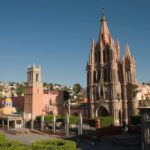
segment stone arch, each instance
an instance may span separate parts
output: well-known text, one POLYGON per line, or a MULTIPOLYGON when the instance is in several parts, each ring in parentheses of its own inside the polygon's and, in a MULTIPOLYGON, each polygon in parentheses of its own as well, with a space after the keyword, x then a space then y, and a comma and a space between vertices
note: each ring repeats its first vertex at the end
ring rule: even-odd
POLYGON ((101 116, 110 116, 108 109, 103 105, 99 105, 101 106, 97 107, 96 112, 96 117, 101 116))

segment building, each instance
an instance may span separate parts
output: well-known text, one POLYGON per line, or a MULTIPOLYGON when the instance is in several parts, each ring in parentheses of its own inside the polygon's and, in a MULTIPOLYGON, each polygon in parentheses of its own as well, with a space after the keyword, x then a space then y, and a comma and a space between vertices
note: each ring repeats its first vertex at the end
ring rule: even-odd
POLYGON ((12 106, 12 99, 8 98, 7 97, 4 101, 3 107, 1 108, 0 109, 0 114, 9 115, 10 115, 17 112, 15 107, 12 106))
POLYGON ((23 127, 23 117, 22 119, 21 115, 18 115, 15 107, 13 107, 12 99, 10 98, 5 98, 3 101, 3 105, 1 109, 0 107, 0 127, 5 128, 8 130, 11 128, 11 129, 14 128, 12 129, 16 128, 20 128, 23 127))
POLYGON ((27 75, 27 84, 25 89, 24 100, 24 115, 25 119, 30 120, 32 116, 36 117, 36 116, 44 114, 54 114, 56 115, 61 114, 61 116, 64 112, 63 111, 63 103, 64 101, 63 96, 63 92, 55 91, 44 91, 43 88, 42 77, 41 72, 41 68, 42 67, 33 65, 33 66, 28 68, 27 75))
POLYGON ((133 100, 131 96, 130 89, 133 85, 137 83, 136 78, 136 69, 134 57, 131 54, 128 44, 126 44, 125 57, 124 55, 121 61, 120 54, 119 40, 114 41, 109 31, 107 24, 106 18, 103 13, 101 21, 101 26, 98 41, 95 43, 93 38, 91 44, 91 49, 88 63, 86 68, 87 72, 87 93, 89 108, 89 117, 93 118, 99 116, 105 116, 110 115, 114 117, 114 125, 118 125, 122 123, 122 121, 128 123, 129 116, 136 114, 138 111, 138 100, 133 100))
POLYGON ((142 135, 142 150, 149 150, 150 148, 150 100, 141 100, 139 106, 141 118, 142 135))

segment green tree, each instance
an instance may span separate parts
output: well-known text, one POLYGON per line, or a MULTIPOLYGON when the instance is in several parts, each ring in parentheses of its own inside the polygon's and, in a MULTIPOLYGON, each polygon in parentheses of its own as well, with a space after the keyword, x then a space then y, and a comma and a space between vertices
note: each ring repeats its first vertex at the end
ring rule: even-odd
POLYGON ((17 84, 16 91, 17 96, 21 96, 23 93, 24 95, 25 85, 21 84, 17 84))

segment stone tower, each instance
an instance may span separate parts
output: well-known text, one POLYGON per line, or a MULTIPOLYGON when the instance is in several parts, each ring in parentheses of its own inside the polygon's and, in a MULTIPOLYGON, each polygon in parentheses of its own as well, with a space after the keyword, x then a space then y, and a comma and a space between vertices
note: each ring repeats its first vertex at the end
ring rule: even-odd
POLYGON ((126 122, 128 121, 128 107, 127 84, 130 83, 135 83, 135 62, 133 57, 130 52, 128 44, 126 48, 126 52, 125 56, 121 62, 120 59, 120 50, 119 43, 118 41, 114 42, 109 31, 107 24, 106 17, 102 15, 100 32, 98 40, 95 44, 94 39, 92 39, 90 56, 89 57, 89 62, 88 60, 86 71, 87 69, 87 92, 89 108, 89 117, 93 118, 99 116, 97 115, 101 115, 105 116, 110 115, 114 117, 114 124, 117 125, 121 124, 123 120, 126 122))
POLYGON ((27 83, 25 91, 24 108, 25 115, 26 114, 29 118, 30 120, 31 116, 31 115, 38 114, 36 115, 41 115, 41 109, 40 111, 41 106, 40 108, 42 102, 43 88, 43 84, 41 78, 41 70, 40 66, 37 66, 33 65, 33 66, 28 68, 27 73, 27 83))

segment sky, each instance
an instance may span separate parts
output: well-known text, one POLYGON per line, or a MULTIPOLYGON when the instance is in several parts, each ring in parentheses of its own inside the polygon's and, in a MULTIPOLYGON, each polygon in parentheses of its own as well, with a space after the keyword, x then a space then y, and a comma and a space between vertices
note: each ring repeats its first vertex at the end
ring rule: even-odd
POLYGON ((100 21, 102 14, 102 8, 104 8, 104 12, 107 19, 109 30, 113 38, 119 40, 122 56, 125 52, 125 48, 126 42, 128 42, 132 55, 136 58, 137 80, 141 82, 150 82, 150 30, 150 0, 0 0, 0 81, 9 81, 22 82, 26 81, 26 72, 29 64, 40 64, 42 69, 42 76, 43 82, 51 82, 70 86, 75 83, 79 83, 85 87, 86 85, 86 66, 89 55, 92 36, 97 42, 100 29, 100 21))

